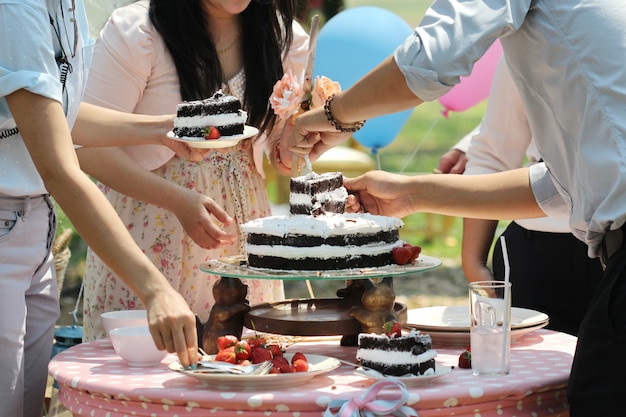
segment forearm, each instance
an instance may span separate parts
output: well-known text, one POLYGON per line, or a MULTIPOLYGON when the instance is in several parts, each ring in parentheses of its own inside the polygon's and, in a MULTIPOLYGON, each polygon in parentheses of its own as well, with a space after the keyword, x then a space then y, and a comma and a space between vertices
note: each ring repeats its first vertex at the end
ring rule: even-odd
POLYGON ((120 146, 154 144, 162 144, 166 137, 166 133, 173 127, 173 115, 152 116, 127 113, 117 111, 82 102, 78 116, 72 131, 72 137, 75 144, 86 146, 120 146))
POLYGON ((32 159, 48 190, 66 214, 78 232, 90 247, 115 271, 142 300, 146 302, 169 284, 136 245, 110 204, 89 178, 81 171, 74 151, 68 126, 62 109, 59 103, 31 93, 21 89, 7 97, 7 101, 32 159))
POLYGON ((123 194, 138 200, 162 207, 174 214, 189 237, 199 246, 206 249, 213 249, 232 242, 237 236, 225 232, 221 227, 232 223, 232 219, 224 209, 218 205, 215 201, 193 189, 185 187, 142 168, 125 152, 121 149, 116 147, 104 148, 81 148, 76 151, 83 170, 110 187, 123 194))
POLYGON ((172 210, 174 203, 180 199, 180 192, 186 189, 141 167, 123 150, 117 147, 85 147, 76 150, 82 170, 104 184, 127 196, 152 204, 163 207, 168 210, 172 210))
POLYGON ((490 272, 487 268, 487 262, 490 250, 498 223, 496 220, 483 220, 479 219, 465 218, 463 222, 462 253, 462 263, 465 274, 469 282, 487 279, 491 279, 490 272))
POLYGON ((334 118, 343 124, 348 124, 386 114, 402 111, 423 104, 422 100, 414 95, 407 85, 404 77, 391 55, 347 90, 337 94, 332 103, 332 113, 334 118))
POLYGON ((535 199, 531 188, 527 168, 522 168, 515 170, 479 176, 457 175, 427 175, 411 177, 407 185, 409 189, 404 191, 398 190, 402 194, 408 191, 410 212, 430 212, 454 216, 498 220, 510 220, 520 218, 546 217, 544 212, 540 208, 535 199))
POLYGON ((75 180, 69 186, 66 180, 63 187, 50 186, 50 192, 68 217, 76 230, 89 247, 109 266, 142 301, 146 305, 150 305, 153 299, 165 291, 173 289, 158 270, 138 247, 113 209, 104 196, 91 181, 82 173, 68 171, 68 177, 72 176, 75 180))

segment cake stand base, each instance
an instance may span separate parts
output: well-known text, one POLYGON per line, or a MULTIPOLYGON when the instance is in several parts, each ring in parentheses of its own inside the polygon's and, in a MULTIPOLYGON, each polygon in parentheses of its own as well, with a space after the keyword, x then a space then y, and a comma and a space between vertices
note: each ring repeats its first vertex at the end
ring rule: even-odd
MULTIPOLYGON (((341 344, 345 346, 356 346, 356 336, 363 331, 362 324, 356 319, 350 316, 350 310, 354 307, 342 299, 293 299, 279 302, 260 304, 251 308, 244 320, 244 325, 248 328, 263 332, 285 335, 300 336, 324 336, 339 335, 343 336, 341 344)), ((405 305, 400 303, 395 303, 394 308, 395 313, 402 324, 407 323, 407 309, 405 305)))

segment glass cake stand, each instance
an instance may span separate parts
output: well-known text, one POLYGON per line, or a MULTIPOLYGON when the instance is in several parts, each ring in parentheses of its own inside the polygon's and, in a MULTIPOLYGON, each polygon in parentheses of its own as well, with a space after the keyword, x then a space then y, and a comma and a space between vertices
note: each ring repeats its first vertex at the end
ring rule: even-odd
POLYGON ((200 264, 200 269, 205 272, 225 277, 251 279, 307 280, 349 280, 400 276, 432 270, 442 265, 440 260, 429 256, 421 255, 414 263, 407 265, 390 265, 381 267, 371 268, 336 270, 321 270, 291 271, 256 268, 248 266, 246 256, 238 255, 213 260, 200 264))
MULTIPOLYGON (((359 333, 380 329, 383 323, 391 318, 396 318, 402 323, 406 323, 407 317, 406 306, 396 302, 393 290, 393 278, 428 271, 439 267, 442 263, 439 259, 422 255, 413 263, 408 265, 395 265, 373 268, 313 271, 290 271, 255 268, 249 266, 245 256, 239 255, 210 261, 200 265, 201 271, 221 276, 213 291, 240 285, 242 279, 317 280, 340 280, 346 282, 346 287, 338 290, 336 299, 293 299, 270 303, 265 303, 250 307, 235 321, 245 327, 268 333, 297 336, 321 336, 342 335, 341 345, 356 345, 356 338, 359 333)), ((207 334, 211 334, 215 337, 228 331, 222 323, 215 319, 220 315, 219 311, 229 311, 228 305, 212 309, 210 319, 204 327, 205 351, 207 334)))

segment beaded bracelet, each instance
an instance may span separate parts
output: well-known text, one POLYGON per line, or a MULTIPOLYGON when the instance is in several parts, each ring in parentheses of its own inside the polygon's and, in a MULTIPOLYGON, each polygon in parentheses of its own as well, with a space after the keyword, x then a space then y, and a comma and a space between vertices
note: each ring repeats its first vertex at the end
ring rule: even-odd
POLYGON ((365 120, 357 121, 353 125, 349 126, 345 126, 336 121, 332 115, 331 110, 331 103, 334 98, 334 93, 325 101, 324 108, 326 116, 331 125, 338 131, 344 133, 353 133, 357 131, 362 128, 366 121, 365 120))

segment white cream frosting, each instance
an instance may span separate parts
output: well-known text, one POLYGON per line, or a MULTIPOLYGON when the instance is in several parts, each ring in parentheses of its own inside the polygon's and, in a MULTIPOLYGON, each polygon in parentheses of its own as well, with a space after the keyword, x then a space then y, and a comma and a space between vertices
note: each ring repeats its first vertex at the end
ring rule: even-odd
POLYGON ((410 352, 405 352, 388 350, 374 349, 358 349, 357 354, 357 360, 363 360, 390 365, 419 364, 426 362, 433 359, 437 356, 437 352, 431 349, 419 355, 415 355, 410 352))
MULTIPOLYGON (((336 189, 331 191, 321 192, 314 196, 316 201, 320 203, 324 203, 328 201, 345 201, 348 195, 347 190, 343 187, 336 189)), ((312 205, 313 198, 310 194, 290 192, 289 201, 290 205, 312 205)))
POLYGON ((223 126, 237 124, 245 124, 247 120, 247 112, 239 109, 239 112, 213 115, 200 116, 184 117, 176 117, 174 120, 174 127, 181 128, 187 128, 198 127, 203 128, 209 126, 223 126))
POLYGON ((308 215, 274 216, 256 219, 241 225, 242 233, 255 233, 283 237, 289 235, 305 235, 321 237, 338 236, 357 234, 369 234, 401 228, 404 223, 398 218, 374 215, 367 213, 351 213, 337 214, 331 213, 315 217, 308 215))
POLYGON ((403 245, 403 241, 398 240, 392 244, 380 244, 357 246, 336 246, 322 245, 310 247, 277 246, 261 245, 252 245, 246 244, 245 249, 248 254, 263 256, 274 256, 289 259, 302 259, 317 258, 321 259, 344 258, 352 256, 372 256, 391 252, 394 247, 398 247, 403 245))

